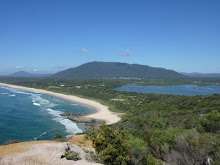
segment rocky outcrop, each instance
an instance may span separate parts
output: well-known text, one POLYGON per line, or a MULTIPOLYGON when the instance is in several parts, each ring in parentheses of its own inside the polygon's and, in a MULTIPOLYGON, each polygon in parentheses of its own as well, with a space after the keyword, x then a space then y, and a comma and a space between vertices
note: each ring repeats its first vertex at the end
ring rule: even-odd
POLYGON ((90 130, 94 131, 95 130, 99 129, 102 123, 95 123, 90 126, 90 130))
POLYGON ((65 113, 60 114, 60 116, 70 116, 72 114, 68 113, 64 112, 65 113))
POLYGON ((88 154, 92 151, 94 151, 94 149, 82 147, 77 146, 68 142, 64 142, 44 141, 35 141, 33 142, 25 142, 7 145, 5 146, 0 146, 0 165, 29 165, 33 164, 42 165, 100 165, 102 164, 91 162, 88 158, 92 156, 88 154), (77 161, 69 160, 68 160, 63 156, 61 156, 68 150, 73 151, 79 153, 81 159, 77 161), (87 152, 84 151, 86 150, 87 152))
POLYGON ((89 118, 85 116, 69 116, 66 118, 75 122, 86 123, 90 123, 96 121, 93 119, 89 118))

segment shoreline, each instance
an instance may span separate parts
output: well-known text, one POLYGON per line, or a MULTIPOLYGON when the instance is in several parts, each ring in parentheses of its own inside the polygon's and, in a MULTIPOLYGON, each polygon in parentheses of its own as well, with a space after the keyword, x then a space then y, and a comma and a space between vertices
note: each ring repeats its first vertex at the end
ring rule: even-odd
POLYGON ((51 95, 56 97, 64 99, 70 101, 86 105, 92 107, 96 110, 96 112, 88 115, 86 115, 86 117, 97 120, 101 120, 105 122, 108 126, 109 125, 116 123, 121 119, 116 113, 112 112, 108 109, 108 106, 103 105, 96 101, 78 97, 73 95, 69 95, 60 93, 53 92, 41 89, 32 88, 9 84, 4 83, 0 83, 0 86, 3 86, 11 88, 19 89, 28 91, 33 92, 45 94, 51 95))

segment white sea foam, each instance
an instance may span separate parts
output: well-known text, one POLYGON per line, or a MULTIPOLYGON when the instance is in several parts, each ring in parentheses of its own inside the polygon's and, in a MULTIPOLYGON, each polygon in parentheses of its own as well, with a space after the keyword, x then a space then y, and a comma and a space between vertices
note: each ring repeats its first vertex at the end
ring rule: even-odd
POLYGON ((51 103, 47 106, 51 108, 56 106, 58 104, 51 103))
POLYGON ((42 106, 50 107, 51 108, 57 105, 58 104, 55 104, 43 98, 42 98, 40 94, 34 94, 31 96, 32 100, 33 103, 37 103, 41 105, 42 106))
POLYGON ((62 113, 63 113, 63 112, 55 110, 48 108, 47 110, 49 113, 50 114, 55 117, 54 120, 61 123, 61 124, 65 126, 67 132, 74 134, 78 133, 82 133, 82 130, 79 129, 76 124, 68 119, 66 119, 59 115, 62 113))
MULTIPOLYGON (((61 118, 60 114, 63 113, 62 111, 54 110, 50 108, 47 108, 47 110, 49 113, 50 114, 56 117, 61 118)), ((56 118, 55 117, 55 119, 56 119, 56 118)))
POLYGON ((9 93, 0 93, 3 95, 9 95, 9 93))
POLYGON ((76 104, 72 104, 70 105, 74 105, 74 106, 79 104, 74 103, 76 104))
MULTIPOLYGON (((82 129, 81 131, 74 122, 68 119, 66 119, 63 117, 59 115, 64 112, 56 110, 50 109, 58 104, 56 104, 53 103, 48 100, 41 97, 42 95, 43 94, 32 92, 28 92, 18 89, 3 87, 4 88, 8 90, 13 93, 16 93, 28 95, 32 98, 32 104, 36 106, 43 107, 44 110, 45 108, 52 117, 53 115, 53 120, 54 120, 65 126, 66 130, 66 132, 73 134, 80 133, 82 133, 82 129)), ((48 131, 44 132, 39 136, 34 138, 37 140, 40 137, 46 134, 48 131)), ((55 103, 58 102, 62 102, 64 101, 54 98, 55 103)), ((13 96, 17 96, 14 94, 7 93, 7 95, 13 96)), ((72 104, 75 105, 79 105, 77 104, 72 104)))
POLYGON ((38 103, 34 102, 33 105, 38 106, 42 106, 38 103))
POLYGON ((57 102, 65 102, 56 98, 52 98, 57 102))
POLYGON ((71 121, 67 119, 64 119, 59 122, 64 125, 66 127, 66 131, 70 133, 76 134, 77 133, 82 133, 82 130, 79 129, 76 124, 71 121))
MULTIPOLYGON (((57 104, 52 103, 49 101, 41 97, 42 94, 41 93, 33 92, 29 93, 31 92, 27 92, 19 89, 10 88, 6 87, 1 87, 8 90, 10 91, 10 92, 22 94, 29 95, 31 96, 32 100, 33 103, 37 103, 33 105, 39 104, 36 106, 43 105, 47 105, 49 107, 53 107, 57 105, 57 104)), ((4 94, 9 94, 7 95, 14 97, 12 96, 16 96, 17 95, 7 93, 4 94)))
POLYGON ((36 102, 42 105, 45 105, 50 104, 50 101, 46 100, 47 99, 42 98, 40 94, 32 94, 31 99, 32 97, 32 102, 36 102))
POLYGON ((2 87, 5 89, 9 90, 10 92, 17 93, 30 95, 32 93, 29 93, 19 89, 10 88, 6 87, 2 87))
POLYGON ((0 94, 5 95, 7 95, 11 97, 17 96, 15 94, 5 93, 0 93, 0 94))
POLYGON ((52 131, 56 129, 55 128, 53 129, 52 129, 42 133, 42 134, 37 137, 36 137, 32 139, 37 140, 41 137, 47 133, 52 131))

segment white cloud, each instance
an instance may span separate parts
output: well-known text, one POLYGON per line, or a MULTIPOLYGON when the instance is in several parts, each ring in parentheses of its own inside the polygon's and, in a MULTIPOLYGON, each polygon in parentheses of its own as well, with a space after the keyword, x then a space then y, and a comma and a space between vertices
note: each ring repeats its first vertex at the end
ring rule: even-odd
POLYGON ((85 48, 81 48, 81 50, 83 53, 87 53, 87 49, 85 48))
POLYGON ((130 50, 128 49, 124 50, 126 51, 118 51, 114 52, 118 55, 123 56, 130 56, 132 54, 130 50))
POLYGON ((39 70, 38 69, 34 69, 34 72, 38 72, 39 70))
POLYGON ((53 68, 60 70, 65 68, 66 66, 62 64, 56 66, 53 68))
POLYGON ((130 56, 131 54, 131 53, 127 48, 123 53, 122 51, 122 56, 130 56))
POLYGON ((16 66, 17 71, 18 70, 21 70, 25 68, 22 66, 16 66))

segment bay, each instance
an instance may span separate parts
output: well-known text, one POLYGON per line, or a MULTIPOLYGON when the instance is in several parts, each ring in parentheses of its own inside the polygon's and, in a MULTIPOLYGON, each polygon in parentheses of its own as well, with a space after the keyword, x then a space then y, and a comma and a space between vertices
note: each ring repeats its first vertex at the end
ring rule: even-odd
POLYGON ((142 86, 134 84, 129 84, 121 87, 115 88, 115 90, 120 91, 134 92, 143 93, 149 93, 160 94, 164 94, 183 95, 191 95, 189 96, 198 95, 207 95, 220 94, 220 86, 207 86, 189 85, 180 85, 162 86, 158 86, 152 85, 146 86, 142 86))
POLYGON ((76 134, 84 131, 89 128, 82 123, 75 123, 59 115, 64 112, 75 114, 77 115, 82 114, 89 114, 95 112, 95 109, 84 105, 72 102, 59 98, 52 96, 39 93, 29 92, 23 90, 10 88, 0 86, 0 144, 4 143, 5 141, 12 140, 26 141, 37 140, 49 140, 53 139, 56 132, 58 132, 64 136, 71 134, 76 134))

